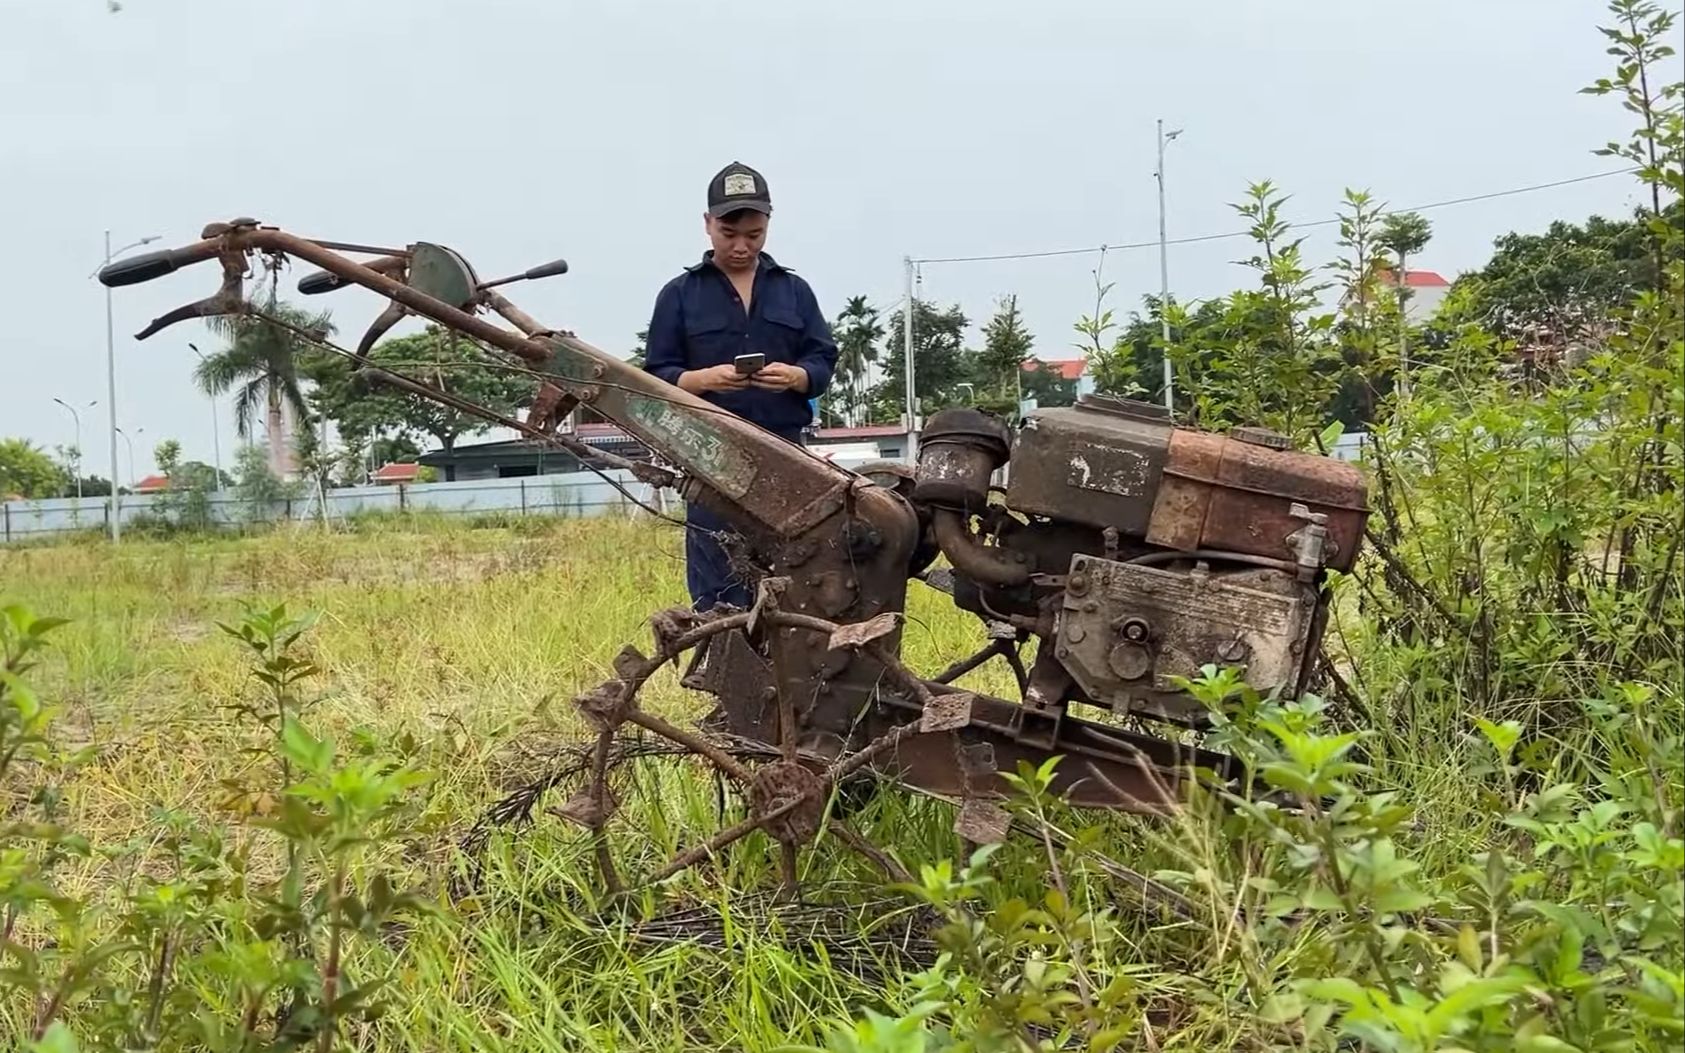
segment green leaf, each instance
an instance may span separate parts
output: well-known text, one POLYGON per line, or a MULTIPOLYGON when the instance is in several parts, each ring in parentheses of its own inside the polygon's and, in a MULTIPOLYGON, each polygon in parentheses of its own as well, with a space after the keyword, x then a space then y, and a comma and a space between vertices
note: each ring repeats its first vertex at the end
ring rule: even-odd
POLYGON ((74 1035, 65 1024, 59 1021, 54 1021, 43 1034, 41 1039, 30 1043, 26 1048, 31 1053, 78 1053, 80 1047, 74 1035))
POLYGON ((1309 909, 1325 911, 1336 911, 1344 909, 1344 904, 1332 888, 1322 884, 1318 884, 1304 892, 1301 898, 1303 905, 1309 909))
POLYGON ((1295 991, 1285 991, 1272 994, 1259 1010, 1259 1018, 1264 1022, 1274 1024, 1287 1024, 1299 1019, 1305 1013, 1305 1001, 1302 993, 1295 991))
POLYGON ((1432 897, 1411 888, 1401 886, 1388 889, 1375 895, 1373 899, 1373 908, 1377 913, 1384 914, 1406 913, 1419 910, 1433 902, 1432 897))
POLYGON ((1483 718, 1478 718, 1476 722, 1478 728, 1497 754, 1502 762, 1507 764, 1514 747, 1520 736, 1523 727, 1517 720, 1507 720, 1498 725, 1483 718))
POLYGON ((1464 984, 1450 993, 1428 1012, 1426 1022, 1436 1036, 1448 1033, 1454 1023, 1467 1014, 1488 1006, 1501 1004, 1508 1001, 1527 986, 1526 978, 1517 974, 1478 978, 1464 984))
POLYGON ((287 759, 304 770, 315 773, 325 772, 332 763, 333 751, 331 741, 316 739, 298 719, 289 714, 283 719, 282 734, 282 750, 287 759))
POLYGON ((1483 968, 1484 955, 1478 934, 1471 925, 1464 923, 1459 927, 1458 938, 1458 960, 1473 972, 1478 972, 1483 968))

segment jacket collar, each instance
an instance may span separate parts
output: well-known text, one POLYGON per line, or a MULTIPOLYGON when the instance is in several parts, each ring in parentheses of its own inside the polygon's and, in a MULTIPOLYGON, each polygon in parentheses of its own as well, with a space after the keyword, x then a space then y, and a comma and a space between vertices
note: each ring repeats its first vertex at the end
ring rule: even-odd
MULTIPOLYGON (((757 272, 782 273, 790 272, 790 269, 780 264, 769 254, 763 251, 757 257, 757 272)), ((685 269, 687 273, 697 273, 712 264, 714 253, 712 249, 705 251, 701 260, 685 269)))

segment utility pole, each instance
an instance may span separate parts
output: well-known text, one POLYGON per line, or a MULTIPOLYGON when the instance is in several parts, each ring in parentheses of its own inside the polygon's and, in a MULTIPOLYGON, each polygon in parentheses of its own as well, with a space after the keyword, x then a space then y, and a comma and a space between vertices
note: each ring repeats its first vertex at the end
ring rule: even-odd
MULTIPOLYGON (((111 287, 105 286, 105 297, 108 403, 109 445, 111 485, 110 504, 110 535, 114 544, 120 540, 120 498, 118 482, 117 411, 116 403, 114 337, 111 287)), ((108 228, 104 233, 104 266, 108 266, 116 256, 129 249, 141 246, 156 240, 158 236, 147 236, 114 252, 111 248, 111 236, 108 228)))
MULTIPOLYGON (((218 419, 216 407, 216 395, 209 396, 213 429, 213 454, 216 477, 214 490, 219 493, 223 490, 222 477, 222 463, 220 457, 220 443, 218 419)), ((203 363, 206 357, 193 343, 189 342, 188 346, 203 363)))
POLYGON ((1166 226, 1166 201, 1164 161, 1166 144, 1181 134, 1180 129, 1165 133, 1163 119, 1158 119, 1157 124, 1157 164, 1155 175, 1158 186, 1160 266, 1161 274, 1161 333, 1165 348, 1163 360, 1163 376, 1164 402, 1167 410, 1173 412, 1174 408, 1172 363, 1169 355, 1170 329, 1166 313, 1169 297, 1166 226))
POLYGON ((907 427, 907 463, 912 464, 916 461, 918 434, 914 342, 914 314, 916 305, 914 283, 914 265, 911 257, 904 257, 905 275, 904 348, 905 396, 907 427))

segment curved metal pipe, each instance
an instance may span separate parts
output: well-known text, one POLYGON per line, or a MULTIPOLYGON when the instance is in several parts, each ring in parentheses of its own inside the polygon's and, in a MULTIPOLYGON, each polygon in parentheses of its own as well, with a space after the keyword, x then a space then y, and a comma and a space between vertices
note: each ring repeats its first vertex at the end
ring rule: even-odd
POLYGON ((1031 577, 1031 567, 1021 554, 983 545, 969 530, 962 512, 938 508, 934 513, 934 527, 939 548, 958 571, 977 581, 999 586, 1014 586, 1026 583, 1031 577))

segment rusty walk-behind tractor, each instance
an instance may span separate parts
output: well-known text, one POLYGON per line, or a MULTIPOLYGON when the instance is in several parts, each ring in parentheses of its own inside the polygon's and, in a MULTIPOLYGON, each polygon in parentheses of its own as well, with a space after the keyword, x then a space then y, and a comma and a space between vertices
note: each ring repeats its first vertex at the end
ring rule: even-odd
POLYGON ((1363 536, 1367 493, 1359 471, 1331 458, 1295 452, 1273 432, 1239 428, 1225 435, 1176 427, 1158 406, 1097 396, 1027 415, 1016 432, 976 409, 948 409, 929 419, 914 468, 886 464, 853 474, 563 332, 546 328, 513 306, 495 286, 566 271, 561 260, 500 281, 482 282, 461 255, 431 242, 388 249, 305 239, 245 218, 208 226, 199 242, 110 264, 99 275, 108 287, 147 281, 213 257, 223 265, 220 291, 149 324, 140 339, 184 318, 266 313, 243 293, 254 258, 275 270, 290 255, 322 269, 298 283, 306 295, 358 284, 390 301, 354 353, 364 375, 599 459, 556 428, 577 406, 589 406, 647 444, 659 461, 622 463, 644 482, 671 487, 728 520, 760 578, 753 610, 665 611, 653 617, 654 654, 623 650, 612 678, 575 700, 597 734, 588 781, 558 811, 589 832, 606 887, 626 888, 610 843, 617 805, 608 774, 618 736, 631 726, 709 761, 743 796, 747 817, 673 857, 644 881, 671 876, 761 829, 778 845, 784 883, 795 886, 798 850, 825 831, 897 877, 901 866, 826 808, 841 781, 864 770, 959 804, 958 831, 974 844, 1006 836, 1002 772, 1060 755, 1053 788, 1076 806, 1159 814, 1172 808, 1195 769, 1234 779, 1227 757, 1183 743, 1205 712, 1174 685, 1209 664, 1238 666, 1259 690, 1303 691, 1317 659, 1327 610, 1326 571, 1351 568, 1363 536), (512 420, 366 359, 375 339, 409 313, 479 341, 492 359, 533 376, 536 396, 525 420, 512 420), (916 578, 944 591, 985 625, 988 645, 935 677, 918 676, 899 659, 907 583, 916 578), (662 666, 684 664, 686 685, 715 695, 719 704, 705 726, 680 727, 639 706, 638 691, 662 666), (950 683, 995 656, 1011 664, 1021 697, 1015 701, 959 689, 950 683), (1110 711, 1106 722, 1072 716, 1073 703, 1110 711), (760 743, 759 757, 723 744, 760 743), (1143 732, 1143 726, 1174 729, 1169 738, 1143 732))

